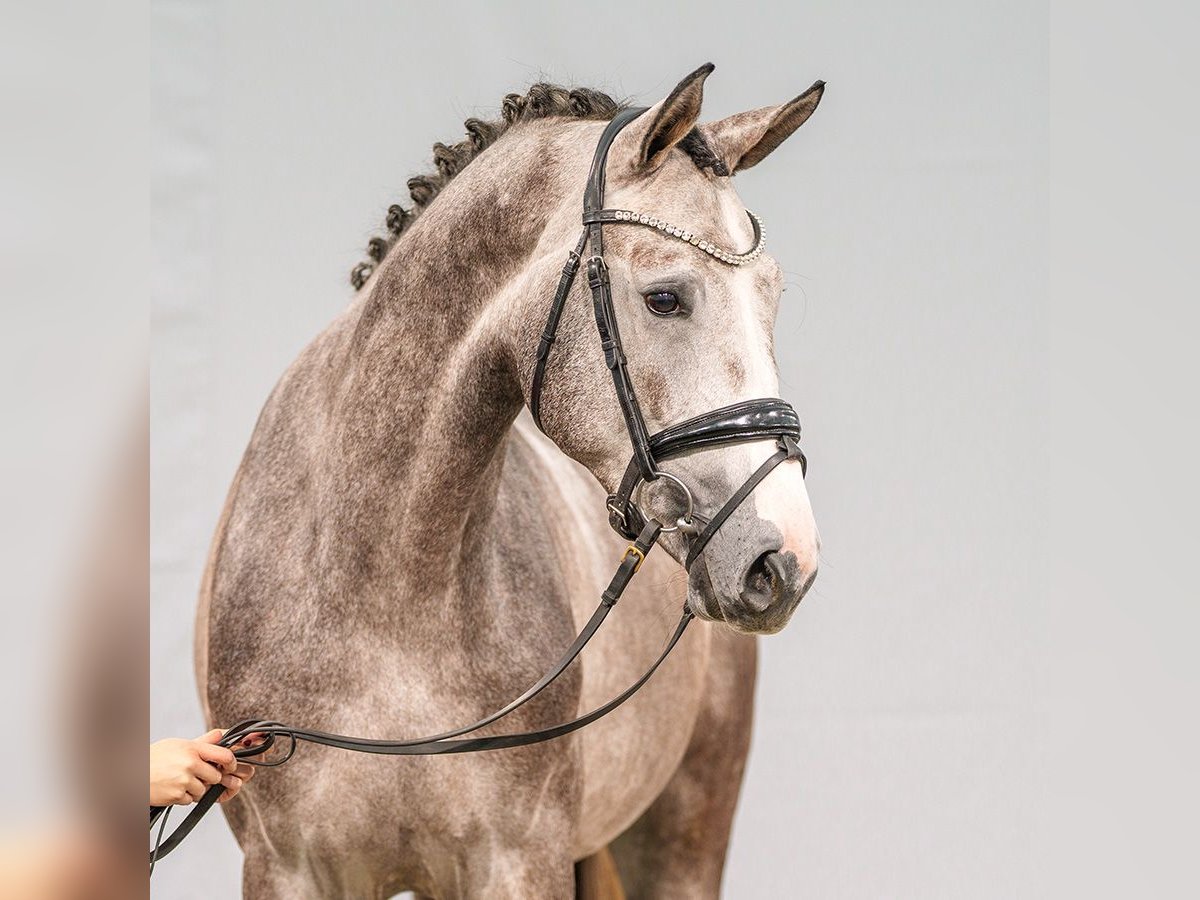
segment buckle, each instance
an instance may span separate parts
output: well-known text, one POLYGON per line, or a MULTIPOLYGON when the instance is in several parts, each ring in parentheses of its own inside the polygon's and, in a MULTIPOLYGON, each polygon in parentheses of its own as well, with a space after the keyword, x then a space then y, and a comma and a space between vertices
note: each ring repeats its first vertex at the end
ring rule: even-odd
POLYGON ((618 499, 617 495, 610 495, 606 503, 606 507, 610 514, 618 520, 623 526, 628 527, 627 516, 627 508, 615 505, 618 499))
POLYGON ((589 285, 594 292, 602 288, 607 280, 607 268, 602 256, 594 255, 588 259, 587 266, 587 272, 589 285))
POLYGON ((632 544, 627 547, 622 559, 622 564, 628 559, 631 554, 636 556, 637 560, 631 574, 636 574, 645 559, 644 551, 632 544))

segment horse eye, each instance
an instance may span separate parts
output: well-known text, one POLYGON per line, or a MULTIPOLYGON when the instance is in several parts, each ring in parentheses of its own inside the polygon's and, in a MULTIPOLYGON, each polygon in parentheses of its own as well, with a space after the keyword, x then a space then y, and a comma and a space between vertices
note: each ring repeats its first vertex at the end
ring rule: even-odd
POLYGON ((660 316, 668 316, 680 311, 679 300, 674 293, 667 291, 657 291, 645 295, 645 302, 649 310, 653 313, 660 316))

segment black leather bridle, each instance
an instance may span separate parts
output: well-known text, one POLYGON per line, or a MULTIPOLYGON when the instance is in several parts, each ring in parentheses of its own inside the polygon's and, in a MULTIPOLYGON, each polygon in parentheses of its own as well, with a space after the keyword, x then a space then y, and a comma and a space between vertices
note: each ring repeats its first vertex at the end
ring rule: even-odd
MULTIPOLYGON (((538 695, 564 672, 594 635, 662 533, 675 530, 687 534, 690 542, 685 567, 689 570, 717 530, 773 468, 788 459, 797 459, 806 472, 807 461, 799 448, 800 424, 795 410, 782 399, 757 399, 730 405, 649 434, 626 366, 603 251, 603 225, 629 221, 627 212, 603 208, 606 155, 619 132, 646 109, 633 107, 619 112, 603 131, 595 153, 584 198, 583 233, 563 268, 546 327, 538 347, 529 407, 540 429, 541 399, 549 354, 585 249, 590 252, 586 267, 597 328, 634 452, 619 488, 607 500, 610 525, 631 542, 589 621, 551 669, 535 684, 504 707, 471 724, 436 735, 400 741, 366 739, 301 728, 269 720, 248 719, 227 730, 218 743, 232 749, 237 758, 265 768, 281 765, 290 759, 300 741, 358 752, 402 756, 451 754, 519 747, 565 736, 609 714, 631 697, 650 679, 680 639, 694 615, 686 607, 662 652, 638 680, 616 697, 585 715, 549 728, 509 734, 467 737, 502 719, 538 695), (708 521, 694 513, 691 491, 675 476, 658 469, 658 463, 696 451, 773 438, 779 446, 708 521), (641 484, 665 478, 685 493, 685 513, 671 527, 645 514, 634 500, 641 484), (283 748, 278 758, 262 758, 271 748, 283 748)), ((223 785, 211 786, 176 829, 164 839, 168 807, 150 807, 150 827, 159 826, 150 858, 151 874, 156 861, 173 851, 224 793, 223 785)), ((761 231, 753 215, 756 248, 761 247, 761 231)))
MULTIPOLYGON (((620 131, 647 109, 633 107, 619 112, 602 133, 592 162, 584 202, 582 234, 564 265, 543 335, 539 343, 529 405, 535 422, 542 429, 541 397, 545 383, 546 367, 563 311, 585 250, 589 252, 587 271, 597 329, 632 446, 632 457, 619 487, 607 500, 610 524, 623 538, 634 539, 647 519, 633 499, 640 485, 666 477, 685 494, 686 511, 673 528, 692 534, 685 566, 688 570, 723 523, 773 468, 787 459, 797 459, 806 473, 807 461, 799 446, 801 426, 793 406, 778 398, 750 400, 713 410, 649 435, 628 370, 613 303, 610 279, 603 251, 604 225, 631 222, 628 212, 603 207, 607 153, 620 131), (660 470, 657 463, 699 450, 775 438, 778 448, 716 514, 700 528, 692 519, 692 493, 678 478, 660 470)), ((750 215, 755 237, 754 256, 761 247, 762 235, 757 217, 750 215)), ((648 223, 662 229, 656 218, 648 223)), ((708 244, 692 239, 704 249, 708 244)))

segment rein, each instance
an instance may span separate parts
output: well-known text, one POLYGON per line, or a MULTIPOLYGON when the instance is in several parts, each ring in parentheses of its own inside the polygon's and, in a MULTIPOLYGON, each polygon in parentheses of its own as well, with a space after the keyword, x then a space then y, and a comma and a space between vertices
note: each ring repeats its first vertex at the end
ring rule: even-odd
MULTIPOLYGON (((721 525, 775 467, 789 459, 798 460, 806 474, 807 462, 799 447, 801 431, 798 415, 788 402, 775 398, 750 400, 710 411, 650 435, 626 367, 603 249, 603 225, 635 224, 654 228, 692 244, 727 265, 742 265, 755 261, 763 250, 763 232, 758 218, 749 212, 756 243, 747 253, 731 253, 658 219, 624 210, 607 210, 603 205, 607 152, 620 131, 646 110, 632 107, 617 114, 602 133, 593 160, 584 199, 583 233, 565 263, 538 348, 529 404, 534 419, 543 432, 540 410, 547 363, 565 304, 587 250, 587 272, 597 330, 631 442, 632 457, 618 490, 606 499, 610 527, 631 541, 589 621, 554 665, 536 683, 504 707, 471 724, 439 734, 399 741, 360 738, 286 725, 277 721, 248 719, 228 729, 217 744, 233 749, 236 758, 260 767, 276 767, 290 760, 301 741, 350 751, 395 756, 425 756, 505 749, 544 742, 572 733, 611 713, 638 692, 666 659, 695 615, 685 606, 675 628, 660 655, 630 687, 606 703, 570 721, 542 729, 516 733, 468 737, 473 733, 497 722, 537 696, 566 670, 594 635, 662 534, 679 531, 691 540, 684 568, 689 571, 721 525), (773 438, 778 447, 709 520, 695 513, 692 491, 678 477, 659 469, 656 463, 692 452, 773 438), (685 511, 670 527, 644 513, 636 501, 644 485, 662 479, 682 492, 685 511), (259 758, 278 744, 284 748, 281 758, 270 760, 259 758)), ((182 842, 225 791, 223 784, 212 785, 170 834, 165 836, 169 807, 150 807, 150 827, 159 826, 150 857, 150 870, 182 842)))

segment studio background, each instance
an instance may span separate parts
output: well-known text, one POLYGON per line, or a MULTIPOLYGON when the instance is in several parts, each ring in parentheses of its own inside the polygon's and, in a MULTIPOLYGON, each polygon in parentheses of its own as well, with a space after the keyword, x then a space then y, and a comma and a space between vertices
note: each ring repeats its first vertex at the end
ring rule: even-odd
MULTIPOLYGON (((814 118, 762 165, 738 177, 740 195, 767 223, 770 250, 788 275, 776 334, 782 393, 802 414, 810 489, 824 544, 822 573, 785 632, 762 640, 755 734, 726 871, 727 897, 1027 897, 1042 863, 1038 813, 1045 720, 1045 465, 1047 74, 1047 12, 1044 4, 676 4, 473 4, 159 2, 152 6, 153 219, 151 736, 194 735, 203 730, 191 667, 194 602, 210 539, 230 482, 266 394, 295 355, 353 296, 347 277, 391 202, 406 202, 406 178, 430 168, 430 145, 459 139, 465 117, 496 117, 502 97, 541 79, 590 86, 652 104, 703 61, 718 65, 705 88, 705 120, 791 99, 819 77, 829 86, 814 118)), ((238 896, 241 856, 224 821, 213 815, 155 875, 155 897, 202 898, 238 896)))

